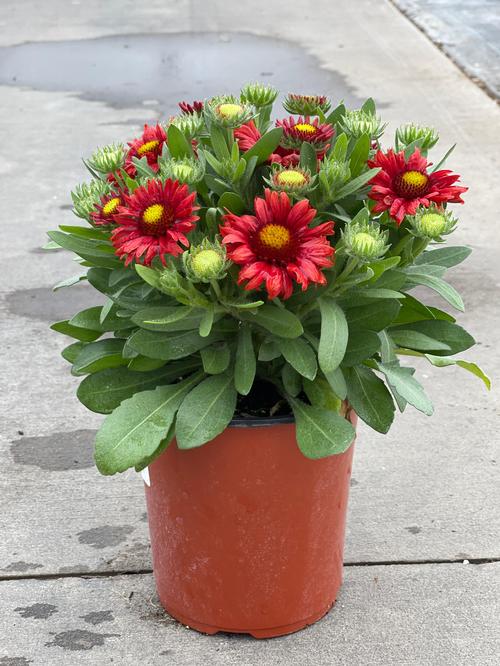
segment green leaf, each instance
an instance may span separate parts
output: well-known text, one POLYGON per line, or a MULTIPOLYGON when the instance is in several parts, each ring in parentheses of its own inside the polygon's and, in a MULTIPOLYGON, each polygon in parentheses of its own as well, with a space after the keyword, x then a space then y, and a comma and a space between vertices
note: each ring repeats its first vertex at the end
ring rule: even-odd
POLYGON ((400 262, 401 258, 399 255, 394 257, 389 257, 371 262, 368 266, 372 269, 374 274, 372 278, 371 277, 371 282, 376 282, 381 276, 385 272, 391 269, 396 267, 400 262))
POLYGON ((416 264, 435 264, 449 268, 457 265, 462 262, 471 254, 472 250, 470 247, 462 246, 448 246, 424 252, 417 257, 415 261, 416 264))
POLYGON ((302 144, 300 151, 300 166, 305 169, 309 170, 310 174, 315 174, 317 172, 317 168, 318 160, 316 151, 310 142, 304 141, 302 144))
POLYGON ((102 336, 102 331, 96 330, 91 330, 71 325, 67 319, 62 321, 51 324, 50 328, 55 331, 69 336, 85 342, 91 342, 102 336))
POLYGON ((62 288, 69 287, 87 279, 87 274, 83 275, 76 275, 61 281, 56 284, 52 289, 56 291, 62 288))
POLYGON ((132 321, 142 328, 154 331, 178 331, 196 329, 199 327, 203 314, 203 310, 184 305, 177 305, 175 306, 156 306, 140 310, 132 316, 132 321))
POLYGON ((390 387, 393 387, 398 394, 407 402, 423 413, 430 416, 433 412, 433 404, 425 393, 423 388, 417 380, 413 376, 413 369, 400 366, 397 360, 390 363, 377 363, 377 369, 384 374, 390 387))
POLYGON ((277 358, 281 357, 281 352, 277 344, 274 340, 270 339, 265 339, 260 346, 258 354, 258 360, 261 362, 268 362, 277 358))
POLYGON ((282 368, 281 373, 282 382, 286 392, 291 396, 296 397, 301 392, 302 388, 302 377, 289 363, 285 363, 282 368))
POLYGON ((296 435, 298 446, 305 457, 312 459, 319 459, 332 455, 342 453, 348 449, 354 440, 355 432, 351 423, 334 411, 313 406, 307 405, 301 401, 290 397, 289 400, 292 406, 296 423, 296 435))
MULTIPOLYGON (((466 331, 461 327, 454 323, 442 320, 430 320, 426 321, 420 321, 400 327, 391 328, 389 331, 392 337, 394 330, 398 331, 402 328, 414 331, 419 332, 448 346, 451 351, 451 355, 458 353, 467 349, 475 344, 474 338, 466 331)), ((444 353, 438 353, 437 356, 444 356, 444 353)))
POLYGON ((257 165, 266 161, 279 145, 283 131, 281 127, 270 130, 270 131, 265 134, 248 150, 243 154, 243 158, 248 162, 249 159, 255 156, 257 157, 257 165))
POLYGON ((361 298, 376 299, 378 298, 383 299, 405 299, 405 294, 390 289, 382 288, 365 288, 367 289, 360 288, 356 293, 357 296, 361 298))
POLYGON ((439 350, 444 351, 450 351, 450 347, 446 344, 421 332, 409 329, 402 328, 394 329, 389 329, 389 334, 392 340, 399 346, 404 348, 420 350, 421 351, 435 351, 439 350))
POLYGON ((413 272, 407 275, 407 285, 411 285, 413 286, 420 285, 425 286, 433 290, 444 298, 449 303, 458 310, 463 312, 465 310, 463 301, 460 295, 450 284, 438 277, 421 273, 413 272))
POLYGON ((67 361, 72 364, 73 364, 81 351, 85 347, 86 343, 80 341, 71 344, 64 348, 61 353, 62 357, 67 361))
POLYGON ((319 300, 321 315, 321 330, 318 354, 318 358, 319 364, 324 373, 329 373, 335 370, 340 364, 344 356, 348 339, 348 325, 343 311, 333 299, 322 296, 319 300))
POLYGON ((225 214, 226 209, 235 214, 240 215, 244 213, 246 209, 245 203, 241 197, 237 194, 233 192, 225 192, 220 198, 218 203, 218 207, 222 209, 225 214))
MULTIPOLYGON (((349 162, 351 174, 351 178, 359 175, 365 166, 368 159, 371 146, 371 139, 367 134, 363 134, 356 142, 350 156, 349 162)), ((377 169, 377 172, 371 173, 371 177, 375 176, 380 169, 377 169)))
POLYGON ((320 376, 317 376, 313 381, 305 379, 303 381, 303 388, 310 402, 314 406, 319 407, 339 412, 343 401, 335 394, 327 380, 320 376))
POLYGON ((293 339, 300 336, 303 332, 303 328, 299 319, 292 313, 284 308, 269 304, 264 304, 253 314, 245 311, 241 311, 239 316, 246 321, 251 322, 260 326, 280 337, 293 339))
POLYGON ((127 366, 130 370, 137 372, 146 372, 160 368, 165 366, 165 361, 161 359, 155 359, 149 358, 138 354, 130 360, 127 366))
POLYGON ((172 123, 167 130, 168 148, 171 156, 176 159, 179 159, 193 156, 192 146, 183 133, 172 123))
POLYGON ((303 376, 311 380, 315 378, 317 371, 317 363, 316 354, 307 342, 301 338, 297 338, 292 340, 284 340, 276 341, 283 356, 292 367, 303 376))
POLYGON ((191 372, 199 367, 199 362, 194 358, 183 362, 170 364, 159 369, 147 372, 132 371, 123 367, 111 368, 103 370, 85 377, 78 387, 77 396, 86 407, 92 411, 105 414, 110 413, 124 401, 136 393, 153 389, 160 385, 165 385, 191 372))
POLYGON ((95 459, 97 467, 102 474, 109 475, 124 471, 136 465, 157 450, 161 442, 166 438, 181 402, 200 378, 198 374, 181 383, 169 386, 162 386, 155 389, 137 393, 131 398, 126 400, 108 416, 97 434, 95 448, 95 459))
POLYGON ((59 225, 59 229, 63 232, 68 233, 85 238, 90 238, 106 242, 109 238, 109 234, 107 234, 101 229, 97 229, 89 226, 85 227, 77 225, 59 225))
POLYGON ((337 107, 330 112, 326 119, 326 123, 333 125, 335 124, 345 115, 346 109, 345 105, 341 102, 337 107))
POLYGON ((247 395, 250 391, 253 385, 256 371, 256 361, 252 338, 252 333, 251 328, 242 325, 238 332, 238 338, 236 356, 235 360, 234 381, 236 389, 241 395, 247 395))
POLYGON ((441 160, 434 166, 433 167, 430 172, 432 173, 440 169, 454 150, 457 144, 453 144, 450 149, 449 149, 441 160))
POLYGON ((361 108, 362 111, 370 115, 376 115, 376 106, 374 100, 370 96, 364 103, 361 108))
POLYGON ((358 191, 370 181, 380 170, 380 168, 374 168, 362 174, 351 180, 339 190, 335 196, 335 201, 342 199, 358 191))
POLYGON ((213 375, 223 373, 228 367, 231 356, 230 349, 226 343, 217 343, 201 350, 201 356, 204 370, 207 374, 211 374, 213 375))
POLYGON ((345 400, 347 396, 347 385, 345 380, 344 375, 340 367, 339 367, 334 370, 335 371, 324 373, 326 379, 328 383, 336 395, 343 400, 345 400))
POLYGON ((373 356, 380 348, 381 344, 380 339, 377 333, 369 330, 354 331, 350 334, 344 358, 343 357, 342 365, 347 367, 356 365, 373 356))
POLYGON ((173 360, 185 357, 195 353, 203 348, 216 341, 220 340, 223 336, 220 334, 213 332, 207 337, 201 337, 198 332, 193 330, 176 332, 159 332, 140 329, 133 334, 129 339, 129 346, 136 351, 145 356, 157 359, 169 360, 173 360))
POLYGON ((109 241, 105 240, 98 240, 89 238, 85 238, 57 231, 49 231, 47 235, 61 247, 74 252, 83 258, 90 261, 96 265, 108 266, 112 267, 121 265, 119 259, 115 256, 113 247, 109 241))
POLYGON ((109 338, 87 344, 82 350, 75 361, 72 370, 73 373, 78 375, 96 372, 108 368, 112 368, 128 364, 128 359, 123 358, 122 351, 124 345, 123 340, 113 338, 109 338))
POLYGON ((237 394, 233 382, 232 374, 218 374, 204 380, 189 393, 183 401, 178 413, 176 425, 176 436, 178 447, 182 449, 190 449, 204 444, 213 439, 224 430, 232 419, 235 411, 237 394))
POLYGON ((437 367, 444 367, 452 365, 456 365, 470 372, 482 380, 488 390, 491 390, 491 380, 477 364, 461 359, 454 359, 446 357, 435 356, 430 354, 425 354, 425 356, 430 363, 437 367))
POLYGON ((213 124, 210 129, 210 138, 213 149, 216 156, 218 160, 222 161, 230 158, 230 154, 226 139, 223 130, 216 125, 213 124))
POLYGON ((401 307, 400 301, 394 299, 388 300, 378 300, 375 303, 356 307, 346 310, 346 316, 350 329, 362 328, 379 331, 385 328, 394 321, 401 307))
POLYGON ((207 337, 211 332, 214 321, 215 313, 215 308, 211 305, 204 310, 199 326, 199 335, 202 337, 207 337))
POLYGON ((402 303, 401 309, 397 317, 394 321, 394 324, 400 324, 411 323, 416 321, 434 319, 441 319, 453 322, 456 321, 452 316, 445 312, 435 308, 425 305, 409 294, 406 294, 406 297, 402 303))
POLYGON ((160 281, 159 276, 160 276, 159 272, 154 269, 139 264, 135 264, 135 269, 139 276, 148 284, 156 288, 159 288, 160 281))
POLYGON ((69 320, 69 324, 74 327, 89 329, 93 331, 98 331, 107 332, 125 328, 129 326, 128 320, 111 315, 109 315, 101 323, 102 306, 96 306, 94 307, 88 308, 76 314, 69 320))
POLYGON ((384 383, 373 371, 363 365, 347 369, 345 373, 348 389, 347 394, 349 402, 359 417, 375 430, 382 433, 387 433, 394 419, 395 406, 392 397, 384 383))

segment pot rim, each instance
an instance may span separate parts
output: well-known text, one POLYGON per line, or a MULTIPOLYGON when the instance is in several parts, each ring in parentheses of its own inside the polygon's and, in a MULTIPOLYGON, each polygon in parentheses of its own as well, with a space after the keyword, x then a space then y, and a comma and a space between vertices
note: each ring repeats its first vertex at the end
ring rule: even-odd
POLYGON ((232 428, 264 427, 268 427, 276 425, 291 424, 296 422, 292 413, 289 415, 284 415, 272 417, 243 417, 239 416, 232 419, 228 426, 232 428))

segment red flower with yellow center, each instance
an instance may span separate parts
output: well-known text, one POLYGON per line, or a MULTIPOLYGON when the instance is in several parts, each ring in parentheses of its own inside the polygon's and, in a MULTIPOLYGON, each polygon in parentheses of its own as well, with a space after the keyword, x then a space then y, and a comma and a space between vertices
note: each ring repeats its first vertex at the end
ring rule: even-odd
POLYGON ((158 159, 162 152, 164 144, 167 142, 167 135, 164 128, 160 125, 150 126, 146 124, 141 138, 129 142, 129 150, 126 155, 124 167, 127 173, 133 178, 136 173, 136 168, 132 160, 134 157, 138 159, 146 157, 148 164, 154 171, 158 171, 158 159))
POLYGON ((371 189, 368 197, 377 202, 372 210, 376 213, 385 211, 400 224, 407 215, 414 215, 419 206, 429 207, 431 203, 441 204, 445 202, 454 203, 463 203, 461 196, 468 188, 453 184, 461 177, 448 170, 441 170, 429 173, 427 168, 431 165, 421 154, 417 147, 413 153, 406 161, 404 151, 396 153, 391 149, 386 153, 378 151, 374 159, 368 161, 368 165, 373 168, 378 167, 382 170, 371 180, 371 189))
POLYGON ((291 116, 289 118, 276 121, 276 127, 283 127, 283 137, 281 143, 282 147, 300 149, 302 143, 307 142, 311 143, 317 152, 321 152, 323 157, 328 147, 328 142, 332 137, 334 133, 333 127, 328 124, 320 124, 318 117, 311 121, 309 116, 295 118, 291 116))
POLYGON ((245 215, 239 216, 228 212, 223 218, 224 223, 220 228, 228 258, 242 267, 238 279, 238 284, 245 284, 244 288, 248 290, 257 289, 263 282, 270 298, 281 296, 286 299, 292 295, 294 280, 305 291, 310 283, 325 284, 326 279, 321 269, 333 266, 334 249, 330 244, 327 237, 333 233, 333 222, 325 222, 313 228, 309 227, 317 211, 311 207, 308 200, 304 199, 292 206, 288 195, 265 189, 265 198, 256 198, 254 204, 255 215, 245 215))
POLYGON ((124 205, 119 207, 115 220, 118 225, 112 232, 112 242, 119 257, 125 259, 125 266, 134 260, 149 266, 155 256, 159 256, 165 265, 165 254, 176 256, 183 252, 183 248, 178 245, 189 246, 189 242, 186 236, 194 227, 199 217, 193 214, 198 207, 193 205, 197 193, 189 193, 188 186, 169 179, 165 182, 150 180, 146 185, 137 188, 132 195, 124 195, 124 205))
POLYGON ((118 207, 123 204, 123 198, 121 193, 111 193, 111 194, 101 197, 101 203, 96 206, 96 210, 89 215, 93 223, 97 226, 101 226, 113 224, 115 221, 114 217, 118 212, 118 207))

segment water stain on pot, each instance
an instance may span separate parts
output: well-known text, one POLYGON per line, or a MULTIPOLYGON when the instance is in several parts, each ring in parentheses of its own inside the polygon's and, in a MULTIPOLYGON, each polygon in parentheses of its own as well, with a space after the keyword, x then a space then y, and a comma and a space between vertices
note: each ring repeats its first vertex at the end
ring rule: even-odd
POLYGON ((36 466, 41 469, 49 471, 63 471, 84 469, 93 467, 93 443, 95 436, 95 430, 82 429, 68 432, 57 432, 47 436, 31 437, 23 437, 12 442, 10 451, 16 464, 36 466))
POLYGON ((323 69, 318 60, 298 46, 285 41, 241 33, 174 33, 170 34, 153 34, 120 35, 80 40, 28 43, 0 48, 0 84, 41 90, 71 92, 84 99, 102 101, 113 107, 123 108, 150 106, 163 114, 178 112, 176 102, 185 99, 202 99, 217 93, 237 93, 244 82, 262 79, 284 92, 303 92, 328 94, 336 104, 343 99, 350 105, 359 106, 361 101, 340 73, 323 69), (269 62, 273 62, 273 71, 269 70, 269 62))

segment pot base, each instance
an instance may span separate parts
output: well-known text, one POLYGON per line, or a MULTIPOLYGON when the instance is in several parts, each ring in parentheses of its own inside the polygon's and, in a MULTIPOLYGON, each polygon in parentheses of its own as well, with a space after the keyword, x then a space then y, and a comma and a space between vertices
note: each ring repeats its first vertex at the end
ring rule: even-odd
POLYGON ((272 627, 251 629, 244 629, 221 627, 204 624, 191 619, 162 604, 167 613, 172 617, 188 628, 193 629, 201 633, 212 635, 216 634, 220 632, 229 633, 248 634, 257 639, 265 639, 277 637, 297 632, 316 622, 327 614, 335 604, 335 600, 321 611, 310 616, 300 621, 290 624, 276 627, 272 627))

